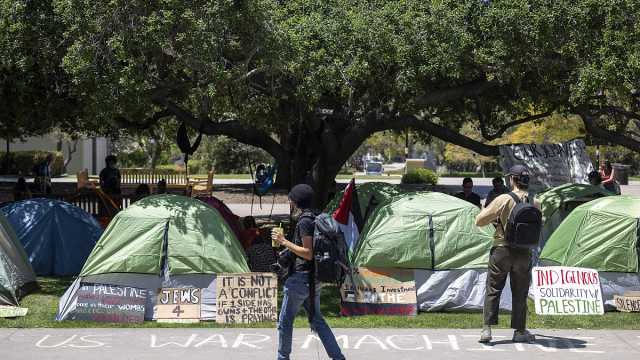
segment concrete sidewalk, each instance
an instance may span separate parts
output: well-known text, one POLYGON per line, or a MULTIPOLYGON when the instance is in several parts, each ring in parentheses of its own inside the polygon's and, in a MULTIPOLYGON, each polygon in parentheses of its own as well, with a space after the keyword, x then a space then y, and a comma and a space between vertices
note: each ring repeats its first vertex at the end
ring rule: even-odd
MULTIPOLYGON (((3 359, 63 359, 67 360, 134 359, 230 359, 244 359, 259 360, 276 358, 277 334, 275 329, 113 329, 0 329, 0 353, 3 359)), ((477 343, 479 330, 428 329, 334 329, 338 342, 348 359, 384 360, 443 359, 487 360, 514 359, 522 360, 529 359, 561 360, 610 359, 626 360, 637 359, 640 355, 640 331, 533 330, 537 337, 536 344, 515 344, 511 342, 511 330, 496 330, 494 336, 495 342, 488 346, 477 343)), ((305 329, 295 329, 294 334, 292 359, 328 359, 316 335, 305 329)))

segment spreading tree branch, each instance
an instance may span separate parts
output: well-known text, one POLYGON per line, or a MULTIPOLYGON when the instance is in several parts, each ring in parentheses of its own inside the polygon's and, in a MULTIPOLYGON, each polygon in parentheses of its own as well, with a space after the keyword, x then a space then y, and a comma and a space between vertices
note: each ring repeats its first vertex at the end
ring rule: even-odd
POLYGON ((486 127, 486 119, 483 115, 479 117, 481 134, 486 140, 491 141, 502 137, 505 132, 511 127, 523 124, 544 118, 553 115, 551 111, 538 114, 529 116, 519 119, 512 121, 502 125, 495 133, 491 134, 488 131, 486 127))

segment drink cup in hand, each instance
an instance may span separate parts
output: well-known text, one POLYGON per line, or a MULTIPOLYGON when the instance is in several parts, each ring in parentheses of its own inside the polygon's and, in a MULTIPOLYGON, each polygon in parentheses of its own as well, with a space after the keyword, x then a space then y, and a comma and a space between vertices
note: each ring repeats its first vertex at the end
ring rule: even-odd
POLYGON ((277 236, 284 235, 284 229, 281 227, 276 227, 272 229, 272 247, 275 248, 279 247, 280 245, 276 240, 277 236))

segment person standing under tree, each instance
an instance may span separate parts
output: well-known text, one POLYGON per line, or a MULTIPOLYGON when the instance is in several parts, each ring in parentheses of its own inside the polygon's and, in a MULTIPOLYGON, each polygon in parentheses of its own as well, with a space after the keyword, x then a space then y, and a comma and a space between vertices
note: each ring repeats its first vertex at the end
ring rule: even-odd
POLYGON ((493 223, 496 227, 493 245, 490 252, 483 312, 484 316, 484 324, 480 339, 480 343, 488 343, 492 340, 491 325, 497 325, 501 294, 509 274, 512 294, 511 326, 514 330, 513 342, 534 342, 536 337, 526 329, 527 305, 527 299, 531 276, 531 249, 513 247, 505 239, 505 228, 514 207, 519 202, 529 202, 529 172, 524 166, 517 165, 510 168, 510 184, 513 190, 511 193, 499 195, 486 207, 478 214, 475 221, 477 226, 485 226, 493 223))
POLYGON ((273 240, 293 253, 295 258, 291 273, 285 282, 283 289, 284 294, 278 324, 279 341, 278 348, 278 360, 288 360, 290 356, 292 343, 293 323, 300 307, 303 306, 308 314, 312 312, 311 327, 318 335, 328 355, 332 359, 345 360, 333 333, 323 318, 320 311, 320 288, 319 283, 315 282, 315 298, 310 300, 310 285, 314 263, 313 256, 313 237, 315 229, 315 215, 311 209, 313 204, 315 195, 314 190, 307 184, 298 184, 292 188, 289 194, 289 201, 292 206, 302 211, 294 231, 293 242, 287 240, 280 232, 272 235, 273 240), (312 305, 314 310, 310 312, 312 305))
POLYGON ((480 196, 473 191, 474 184, 471 178, 468 177, 463 179, 463 191, 456 194, 455 197, 466 201, 480 208, 481 206, 481 200, 480 196))
POLYGON ((114 155, 110 155, 105 158, 106 167, 102 169, 99 175, 100 187, 103 192, 111 196, 121 194, 121 175, 119 170, 117 167, 117 157, 114 155))

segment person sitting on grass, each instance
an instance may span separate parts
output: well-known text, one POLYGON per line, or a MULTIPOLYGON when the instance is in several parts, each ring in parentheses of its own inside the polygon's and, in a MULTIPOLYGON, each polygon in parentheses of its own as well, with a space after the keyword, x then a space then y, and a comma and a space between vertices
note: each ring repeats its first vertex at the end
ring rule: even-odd
POLYGON ((253 216, 245 216, 242 222, 243 228, 241 232, 240 241, 244 249, 248 250, 257 239, 261 237, 260 231, 253 216))

